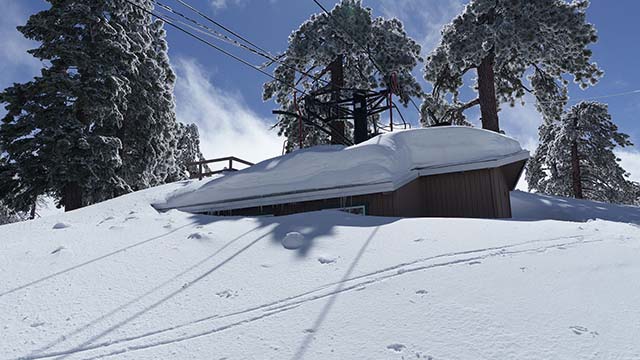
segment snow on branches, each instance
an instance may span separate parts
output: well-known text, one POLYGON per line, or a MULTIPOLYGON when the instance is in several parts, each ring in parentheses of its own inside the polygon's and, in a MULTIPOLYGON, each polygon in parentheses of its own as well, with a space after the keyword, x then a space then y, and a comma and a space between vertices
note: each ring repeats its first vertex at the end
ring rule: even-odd
MULTIPOLYGON (((411 72, 420 61, 421 46, 407 35, 401 22, 397 19, 372 18, 371 9, 363 7, 361 0, 342 0, 328 15, 324 13, 314 15, 290 35, 288 46, 273 74, 278 79, 264 83, 263 100, 274 99, 281 109, 291 113, 295 113, 293 94, 295 85, 307 92, 326 85, 326 83, 297 73, 304 72, 316 77, 339 56, 343 56, 344 63, 344 87, 348 89, 358 89, 369 90, 390 85, 391 75, 395 72, 399 86, 400 102, 406 105, 411 96, 420 96, 422 92, 419 84, 411 72)), ((280 135, 290 138, 297 134, 297 119, 291 116, 281 115, 278 123, 280 135)), ((327 137, 312 127, 307 127, 305 131, 306 137, 306 145, 312 145, 328 141, 327 137)), ((299 99, 304 94, 297 94, 299 99)))
MULTIPOLYGON (((595 84, 603 74, 596 64, 590 61, 592 52, 587 46, 597 41, 596 31, 593 25, 586 22, 587 1, 541 0, 472 0, 466 7, 464 11, 442 30, 442 39, 439 45, 427 59, 424 70, 424 78, 433 84, 432 94, 427 97, 423 107, 422 122, 428 125, 439 122, 464 123, 465 119, 461 114, 468 104, 459 100, 459 89, 464 85, 463 76, 472 69, 478 70, 478 78, 474 88, 478 89, 484 79, 493 79, 496 94, 491 98, 483 100, 481 92, 479 101, 481 108, 492 102, 513 104, 528 92, 536 97, 538 109, 545 115, 559 115, 566 102, 567 81, 563 78, 563 74, 572 74, 575 82, 584 87, 595 84), (480 69, 483 64, 488 64, 489 75, 482 73, 480 69), (452 102, 448 104, 444 99, 447 93, 452 94, 452 102), (530 85, 523 83, 525 76, 530 85)), ((497 126, 497 111, 494 118, 497 126)), ((488 119, 483 118, 483 126, 488 119)))

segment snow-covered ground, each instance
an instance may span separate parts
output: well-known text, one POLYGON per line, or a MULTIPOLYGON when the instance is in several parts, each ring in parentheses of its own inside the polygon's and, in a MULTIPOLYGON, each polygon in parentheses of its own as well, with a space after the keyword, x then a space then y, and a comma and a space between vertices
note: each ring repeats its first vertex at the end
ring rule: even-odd
POLYGON ((0 227, 0 359, 350 359, 640 359, 640 242, 640 209, 546 197, 517 192, 513 194, 515 220, 443 219, 407 219, 363 217, 331 211, 265 218, 225 218, 200 216, 174 211, 159 214, 149 206, 187 183, 177 183, 129 195, 80 210, 0 227), (586 220, 594 216, 608 220, 573 222, 543 219, 586 220))

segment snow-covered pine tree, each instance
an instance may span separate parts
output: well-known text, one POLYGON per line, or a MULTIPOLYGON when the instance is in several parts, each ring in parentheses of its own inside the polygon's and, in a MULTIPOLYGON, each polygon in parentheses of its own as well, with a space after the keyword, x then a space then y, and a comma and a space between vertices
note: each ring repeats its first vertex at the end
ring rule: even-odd
POLYGON ((527 180, 530 190, 548 194, 615 203, 632 204, 638 200, 637 185, 628 179, 628 173, 620 166, 619 161, 613 151, 616 146, 624 147, 632 145, 627 135, 618 131, 617 126, 613 123, 606 104, 595 102, 581 102, 573 107, 558 120, 546 122, 540 129, 540 144, 527 167, 527 180))
POLYGON ((26 220, 27 218, 26 214, 14 211, 7 206, 0 200, 0 225, 8 224, 26 220))
MULTIPOLYGON (((0 225, 21 221, 25 219, 24 213, 18 212, 14 210, 6 204, 1 198, 0 201, 0 225)), ((7 166, 7 159, 0 156, 0 179, 4 179, 8 175, 11 170, 11 167, 7 166), (4 175, 3 172, 8 172, 4 175)), ((11 189, 13 181, 7 181, 9 182, 0 183, 0 193, 5 191, 3 189, 11 189)), ((2 149, 0 147, 0 153, 3 153, 2 149)))
POLYGON ((129 49, 125 31, 113 15, 124 9, 117 1, 50 1, 51 7, 30 17, 26 25, 17 28, 25 37, 39 42, 41 46, 28 52, 46 64, 40 76, 25 84, 16 84, 0 94, 0 102, 6 103, 7 113, 0 128, 0 145, 4 150, 5 165, 2 174, 2 198, 11 198, 11 207, 21 211, 40 194, 52 193, 68 211, 92 202, 99 201, 130 190, 117 171, 122 163, 119 153, 121 142, 115 135, 123 120, 127 96, 130 90, 126 76, 135 60, 129 49), (13 193, 7 197, 7 190, 13 193))
MULTIPOLYGON (((169 181, 174 181, 182 179, 190 175, 198 172, 198 166, 187 166, 187 164, 196 161, 202 161, 204 158, 200 150, 200 145, 198 127, 194 124, 187 124, 179 123, 177 149, 177 163, 180 164, 180 172, 175 174, 176 178, 169 177, 169 181)), ((205 165, 203 171, 208 172, 210 170, 205 165)))
MULTIPOLYGON (((313 16, 290 35, 288 48, 280 59, 282 63, 274 71, 274 76, 282 81, 271 81, 264 84, 263 97, 265 101, 273 98, 283 111, 295 113, 293 85, 308 91, 327 85, 311 78, 298 75, 295 70, 307 72, 316 77, 339 56, 343 56, 344 88, 373 89, 387 86, 390 82, 392 72, 396 74, 400 90, 400 100, 405 106, 411 96, 420 96, 423 91, 411 71, 422 60, 420 56, 420 45, 407 36, 402 24, 398 19, 372 18, 371 9, 362 6, 361 0, 342 0, 331 12, 331 17, 324 13, 313 16), (377 70, 371 59, 381 68, 382 73, 377 70), (363 51, 363 45, 368 49, 368 54, 363 51)), ((284 136, 288 139, 288 152, 298 147, 298 118, 289 116, 280 116, 278 123, 279 135, 284 136)), ((328 142, 328 137, 313 127, 305 124, 304 131, 304 145, 308 146, 328 142)), ((306 109, 301 106, 300 111, 306 115, 306 109)), ((298 99, 304 95, 298 93, 298 99)))
POLYGON ((586 12, 589 2, 585 0, 568 2, 564 0, 472 0, 460 15, 443 28, 441 44, 427 58, 424 71, 424 78, 433 84, 433 91, 426 98, 422 108, 422 122, 426 125, 442 122, 467 123, 462 112, 479 104, 483 128, 499 132, 498 113, 499 104, 507 102, 512 105, 528 92, 535 96, 538 110, 549 117, 559 116, 566 100, 567 83, 562 74, 572 74, 575 82, 585 87, 596 83, 603 73, 595 63, 590 62, 591 54, 588 45, 597 41, 596 31, 593 25, 586 22, 586 12), (459 90, 464 84, 464 74, 476 70, 477 78, 474 87, 478 93, 478 98, 467 102, 459 100, 459 90), (452 94, 452 102, 445 100, 447 94, 452 94), (529 84, 523 83, 526 73, 529 84))
MULTIPOLYGON (((26 25, 18 28, 26 37, 41 42, 40 47, 29 52, 47 64, 40 76, 25 84, 16 84, 0 94, 0 102, 5 103, 8 113, 0 130, 0 145, 7 149, 0 156, 4 160, 0 165, 0 194, 9 199, 11 207, 26 211, 40 194, 48 193, 60 199, 60 203, 68 210, 113 197, 126 192, 185 178, 187 164, 177 161, 179 156, 178 142, 183 132, 176 120, 173 92, 175 76, 168 61, 166 35, 160 22, 152 20, 149 14, 123 0, 86 1, 51 1, 51 8, 32 16, 26 25)), ((146 0, 139 5, 152 9, 152 1, 146 0)), ((185 139, 193 141, 192 134, 185 139)))
MULTIPOLYGON (((149 13, 137 7, 130 6, 126 16, 120 20, 126 28, 131 44, 132 53, 136 56, 137 61, 132 73, 128 74, 131 90, 127 98, 128 104, 123 125, 118 131, 118 137, 124 146, 121 152, 123 163, 119 173, 133 190, 138 190, 164 183, 170 178, 179 179, 184 172, 176 161, 177 144, 179 132, 175 114, 175 105, 173 93, 176 76, 170 66, 167 53, 168 49, 165 32, 161 21, 152 19, 149 13)), ((153 9, 153 2, 148 0, 137 3, 149 11, 153 9)))

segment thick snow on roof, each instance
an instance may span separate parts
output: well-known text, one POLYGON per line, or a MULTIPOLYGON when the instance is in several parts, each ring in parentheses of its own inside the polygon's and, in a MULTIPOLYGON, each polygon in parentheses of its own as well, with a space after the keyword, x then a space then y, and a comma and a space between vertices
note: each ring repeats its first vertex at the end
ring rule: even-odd
POLYGON ((497 133, 475 128, 451 126, 408 130, 380 135, 354 146, 318 146, 298 151, 264 161, 249 168, 220 178, 205 180, 184 188, 169 196, 165 204, 157 204, 156 208, 178 208, 207 203, 217 203, 286 194, 342 188, 347 189, 386 185, 383 191, 393 190, 418 176, 419 169, 437 169, 441 173, 452 167, 477 164, 516 156, 518 161, 528 156, 516 140, 497 133))
POLYGON ((625 222, 640 223, 640 208, 519 193, 513 205, 514 216, 536 221, 461 219, 409 219, 357 216, 331 210, 278 217, 248 218, 204 216, 177 211, 155 212, 149 205, 187 182, 140 191, 76 211, 0 227, 0 359, 98 359, 123 360, 194 359, 324 360, 329 359, 531 359, 639 359, 640 274, 640 228, 625 222), (598 220, 582 223, 546 220, 550 213, 565 219, 615 216, 615 221, 598 220))

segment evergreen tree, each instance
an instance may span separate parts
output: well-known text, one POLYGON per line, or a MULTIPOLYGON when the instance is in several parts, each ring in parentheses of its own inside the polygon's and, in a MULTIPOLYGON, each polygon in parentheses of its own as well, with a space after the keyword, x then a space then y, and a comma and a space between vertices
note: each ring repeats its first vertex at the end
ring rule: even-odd
MULTIPOLYGON (((6 103, 7 114, 0 129, 0 146, 6 150, 0 156, 0 195, 13 208, 26 212, 40 194, 49 194, 59 199, 67 211, 128 192, 186 177, 186 164, 177 160, 181 156, 178 141, 183 133, 175 117, 173 90, 176 79, 168 61, 166 35, 159 20, 154 22, 149 14, 123 0, 74 1, 66 0, 49 0, 51 8, 31 16, 26 25, 18 28, 27 38, 40 42, 40 46, 28 52, 47 64, 41 75, 24 84, 15 84, 0 94, 0 102, 6 103)), ((192 141, 188 146, 198 146, 192 135, 183 141, 192 141)), ((152 10, 152 1, 146 0, 141 5, 152 10)))
POLYGON ((28 38, 40 42, 40 47, 29 51, 32 55, 48 64, 39 76, 25 84, 16 84, 0 94, 0 102, 7 103, 7 114, 0 129, 0 144, 6 150, 1 182, 3 199, 7 195, 5 182, 10 184, 12 207, 23 211, 25 204, 32 204, 37 195, 51 191, 69 211, 90 202, 100 201, 130 189, 116 171, 122 164, 119 154, 121 142, 114 134, 123 122, 127 96, 130 91, 126 74, 133 63, 127 44, 125 31, 113 15, 122 10, 114 1, 50 1, 51 8, 31 16, 26 25, 17 28, 28 38))
MULTIPOLYGON (((205 160, 200 150, 199 143, 199 135, 197 126, 194 124, 184 125, 186 124, 179 123, 177 150, 177 163, 180 164, 180 172, 174 174, 170 181, 174 181, 188 177, 192 174, 198 173, 198 166, 188 166, 186 165, 192 162, 205 160)), ((203 168, 204 173, 210 171, 210 170, 206 164, 203 168)))
MULTIPOLYGON (((420 86, 411 72, 420 59, 420 47, 415 41, 408 37, 401 22, 397 19, 372 18, 371 9, 363 7, 360 0, 342 0, 331 12, 330 16, 324 13, 313 16, 290 35, 288 48, 280 58, 281 63, 274 71, 274 76, 282 81, 271 81, 264 84, 263 98, 265 101, 273 98, 282 110, 295 114, 298 109, 306 116, 308 110, 303 107, 295 108, 293 86, 296 85, 306 91, 313 90, 326 85, 311 78, 297 75, 296 70, 309 73, 316 77, 337 58, 342 57, 344 69, 344 88, 373 89, 390 85, 392 73, 396 74, 399 87, 400 101, 405 105, 411 96, 419 96, 422 92, 420 86), (367 49, 367 54, 362 50, 364 45, 367 49), (375 66, 380 67, 381 73, 375 66)), ((278 124, 280 135, 284 135, 288 140, 288 151, 294 150, 298 143, 298 118, 289 116, 280 116, 278 124)), ((305 146, 329 142, 327 136, 313 127, 305 124, 304 131, 305 136, 304 141, 305 146)), ((342 96, 349 96, 348 90, 342 96)), ((304 95, 297 93, 298 99, 304 95)))
POLYGON ((11 209, 7 206, 0 200, 0 225, 8 224, 26 220, 27 218, 24 213, 17 212, 11 209))
MULTIPOLYGON (((127 32, 132 45, 132 52, 138 60, 137 65, 128 76, 132 90, 127 99, 128 105, 124 123, 117 133, 123 144, 121 154, 123 161, 120 174, 134 191, 164 183, 170 178, 180 178, 179 173, 185 173, 179 166, 185 166, 176 162, 178 127, 175 115, 175 105, 173 93, 176 77, 170 66, 167 53, 168 49, 165 32, 161 21, 152 19, 149 13, 135 7, 130 10, 122 21, 127 27, 127 32)), ((146 0, 140 4, 150 11, 153 7, 151 0, 146 0)))
POLYGON ((596 29, 586 21, 586 12, 589 2, 584 0, 568 2, 564 0, 472 0, 461 14, 443 28, 441 43, 427 59, 424 71, 424 78, 433 84, 433 92, 427 95, 422 107, 422 122, 427 125, 442 122, 465 124, 464 110, 480 105, 482 127, 499 132, 498 113, 499 104, 506 102, 512 105, 528 92, 535 96, 537 109, 550 119, 560 115, 565 104, 568 83, 563 77, 564 73, 573 75, 574 81, 584 87, 594 84, 603 74, 596 64, 590 62, 591 52, 586 46, 597 41, 596 29), (475 87, 479 98, 466 102, 459 100, 459 90, 464 84, 464 75, 473 70, 477 72, 475 87), (452 101, 448 102, 445 96, 452 93, 452 101), (525 73, 530 84, 524 85, 525 73))
POLYGON ((617 146, 623 147, 632 145, 627 134, 619 132, 617 126, 612 122, 607 105, 595 102, 581 102, 573 107, 557 121, 546 121, 540 129, 540 144, 527 167, 527 179, 530 189, 548 194, 615 203, 632 204, 638 200, 637 184, 628 180, 628 174, 619 164, 619 160, 612 151, 617 146))

